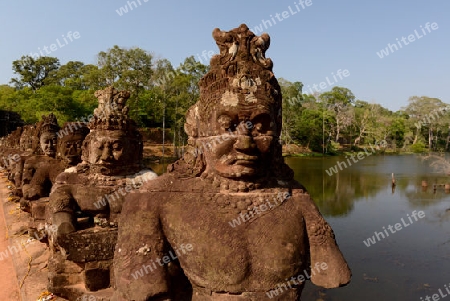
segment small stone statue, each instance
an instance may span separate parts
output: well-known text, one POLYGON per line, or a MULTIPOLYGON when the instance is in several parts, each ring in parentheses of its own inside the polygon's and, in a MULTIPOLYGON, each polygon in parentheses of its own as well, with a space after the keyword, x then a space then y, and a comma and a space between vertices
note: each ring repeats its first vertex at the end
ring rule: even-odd
MULTIPOLYGON (((95 93, 98 98, 99 103, 88 125, 90 132, 83 141, 81 163, 66 170, 58 175, 50 197, 48 208, 48 223, 58 230, 54 233, 50 233, 50 241, 52 252, 49 266, 50 290, 56 294, 72 299, 88 291, 94 291, 108 288, 110 284, 110 268, 117 236, 117 219, 120 214, 125 196, 157 176, 153 171, 143 168, 142 162, 143 148, 142 139, 133 120, 128 117, 126 103, 130 95, 127 91, 118 91, 112 87, 108 87, 95 93), (73 290, 75 285, 80 290, 73 290)), ((66 153, 63 157, 69 159, 75 145, 65 141, 66 153)))
POLYGON ((23 166, 22 177, 22 188, 23 198, 21 201, 21 209, 30 212, 31 208, 31 204, 30 201, 34 201, 44 197, 48 197, 55 179, 58 174, 64 170, 64 167, 60 164, 60 160, 56 158, 57 138, 57 133, 59 129, 57 122, 56 116, 51 113, 47 116, 42 116, 42 122, 38 133, 42 155, 35 155, 27 156, 23 166))

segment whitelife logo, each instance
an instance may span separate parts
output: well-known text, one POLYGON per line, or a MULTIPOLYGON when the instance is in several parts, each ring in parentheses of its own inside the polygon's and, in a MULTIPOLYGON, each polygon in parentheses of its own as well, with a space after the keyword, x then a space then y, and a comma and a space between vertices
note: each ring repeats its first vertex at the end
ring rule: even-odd
POLYGON ((60 41, 60 37, 56 39, 56 43, 52 43, 49 47, 45 45, 42 50, 39 46, 38 49, 39 53, 34 53, 30 52, 30 56, 36 59, 40 56, 45 56, 49 55, 53 52, 57 51, 59 49, 64 47, 75 40, 79 39, 81 37, 79 32, 77 31, 71 32, 73 31, 69 31, 66 35, 62 34, 62 41, 60 41), (64 41, 64 43, 61 42, 64 41))
POLYGON ((406 46, 415 41, 427 35, 427 32, 431 34, 431 30, 436 30, 439 28, 437 23, 435 22, 432 23, 428 22, 424 25, 427 30, 427 31, 420 25, 421 30, 423 34, 424 35, 420 35, 420 33, 416 30, 414 30, 414 34, 409 34, 407 38, 403 36, 400 40, 396 37, 397 44, 392 44, 388 43, 386 48, 382 49, 378 52, 375 53, 381 58, 379 59, 381 59, 396 51, 400 50, 399 49, 398 47, 402 48, 403 47, 401 42, 403 42, 403 45, 406 46))
MULTIPOLYGON (((408 213, 407 216, 410 223, 405 222, 404 218, 401 218, 401 223, 396 223, 394 226, 390 225, 387 228, 388 228, 391 234, 393 234, 403 229, 403 225, 405 228, 407 227, 414 223, 413 218, 412 220, 412 216, 416 222, 421 218, 425 217, 425 213, 426 212, 422 211, 417 212, 415 209, 411 214, 411 217, 408 213)), ((384 233, 382 232, 377 232, 375 231, 373 236, 363 241, 363 242, 368 248, 372 245, 376 244, 377 240, 379 241, 382 239, 386 239, 384 238, 389 237, 389 232, 387 231, 386 227, 382 226, 384 233)))

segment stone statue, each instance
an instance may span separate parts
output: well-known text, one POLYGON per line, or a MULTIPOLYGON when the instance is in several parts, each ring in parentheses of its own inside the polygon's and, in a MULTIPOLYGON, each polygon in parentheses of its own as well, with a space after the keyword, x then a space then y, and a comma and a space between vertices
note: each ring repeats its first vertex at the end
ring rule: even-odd
POLYGON ((35 125, 27 125, 23 127, 23 130, 19 140, 19 160, 16 161, 12 167, 11 175, 14 179, 15 187, 16 187, 15 194, 16 196, 21 197, 23 196, 22 189, 22 184, 23 172, 25 161, 29 158, 34 155, 42 154, 39 138, 39 131, 42 124, 42 121, 35 125))
POLYGON ((6 170, 7 174, 8 180, 14 182, 14 176, 15 166, 18 160, 17 159, 19 155, 20 151, 19 139, 23 131, 23 127, 18 127, 18 128, 5 137, 2 137, 1 150, 0 166, 1 166, 6 170))
POLYGON ((42 155, 38 155, 24 156, 24 161, 22 174, 21 176, 23 199, 21 199, 21 209, 28 212, 31 212, 31 205, 30 201, 34 201, 49 196, 52 185, 57 175, 64 170, 56 156, 57 146, 57 133, 59 128, 55 114, 50 113, 48 116, 42 116, 42 123, 40 124, 38 137, 42 155))
POLYGON ((57 229, 56 233, 50 233, 50 241, 52 253, 49 263, 50 290, 56 294, 67 297, 73 300, 87 291, 96 291, 110 287, 110 268, 117 236, 117 219, 120 213, 125 195, 138 188, 145 182, 156 178, 156 174, 151 170, 143 168, 142 162, 143 148, 142 139, 133 120, 128 117, 128 107, 124 106, 130 95, 127 91, 118 91, 112 87, 95 92, 99 104, 88 125, 90 131, 82 145, 82 162, 58 175, 50 197, 48 209, 49 218, 47 222, 57 229), (79 291, 72 288, 78 284, 82 284, 79 291))
POLYGON ((63 126, 58 139, 57 150, 57 158, 63 161, 66 168, 74 166, 81 162, 82 148, 82 144, 85 138, 89 132, 89 128, 84 123, 76 122, 66 122, 63 126))
POLYGON ((279 140, 281 129, 281 89, 272 71, 272 62, 264 57, 270 41, 267 34, 257 38, 245 24, 226 33, 215 28, 213 34, 221 53, 212 58, 210 71, 200 80, 200 100, 188 110, 185 126, 189 147, 184 157, 169 167, 167 173, 152 181, 145 183, 139 191, 128 195, 122 209, 114 258, 115 292, 112 301, 132 300, 225 300, 229 301, 246 300, 299 300, 305 281, 309 278, 314 284, 327 288, 340 287, 350 282, 351 272, 337 244, 332 230, 303 186, 293 179, 293 171, 284 163, 279 140))

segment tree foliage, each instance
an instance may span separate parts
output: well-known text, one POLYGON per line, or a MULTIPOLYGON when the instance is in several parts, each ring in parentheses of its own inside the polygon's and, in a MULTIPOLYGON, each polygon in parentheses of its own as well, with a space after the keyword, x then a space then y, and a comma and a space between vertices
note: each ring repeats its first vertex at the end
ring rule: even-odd
MULTIPOLYGON (((56 57, 36 57, 24 56, 12 62, 12 68, 17 76, 11 80, 12 86, 0 85, 0 109, 15 111, 21 114, 23 120, 28 123, 33 123, 39 120, 43 114, 54 113, 61 124, 66 121, 75 121, 92 113, 97 104, 94 92, 109 85, 132 92, 128 104, 131 116, 142 127, 165 127, 171 130, 174 146, 183 146, 186 142, 186 136, 183 129, 187 109, 199 99, 198 81, 208 72, 209 67, 200 63, 192 56, 188 57, 176 68, 169 60, 162 58, 156 59, 150 52, 136 47, 127 49, 116 46, 97 54, 97 64, 85 64, 80 61, 70 61, 62 66, 56 57)), ((282 112, 283 128, 281 134, 282 144, 298 144, 318 152, 331 152, 338 145, 355 148, 385 140, 390 148, 397 150, 421 151, 425 149, 432 150, 448 150, 450 141, 449 136, 450 115, 447 104, 438 99, 425 96, 412 96, 405 108, 394 113, 378 104, 357 99, 350 89, 337 86, 321 94, 303 94, 303 85, 301 81, 291 82, 279 77, 283 97, 282 112)))
POLYGON ((35 59, 31 56, 22 56, 21 59, 13 61, 13 71, 18 74, 19 78, 13 78, 11 81, 17 88, 30 87, 34 92, 43 86, 52 82, 56 72, 60 66, 59 59, 52 57, 40 57, 35 59))

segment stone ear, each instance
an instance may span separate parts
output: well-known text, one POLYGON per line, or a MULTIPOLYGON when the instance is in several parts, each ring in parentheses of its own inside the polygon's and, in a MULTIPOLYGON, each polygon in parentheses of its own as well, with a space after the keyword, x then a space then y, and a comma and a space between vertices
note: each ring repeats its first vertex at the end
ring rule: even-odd
POLYGON ((85 138, 83 141, 82 146, 82 151, 81 160, 84 161, 88 161, 89 155, 89 145, 92 138, 91 134, 89 133, 85 138))
POLYGON ((184 125, 184 129, 186 134, 190 137, 197 138, 198 136, 198 122, 199 124, 198 115, 198 110, 197 103, 189 108, 186 114, 186 121, 184 125))

